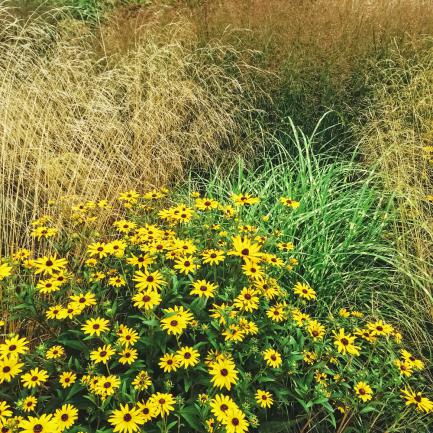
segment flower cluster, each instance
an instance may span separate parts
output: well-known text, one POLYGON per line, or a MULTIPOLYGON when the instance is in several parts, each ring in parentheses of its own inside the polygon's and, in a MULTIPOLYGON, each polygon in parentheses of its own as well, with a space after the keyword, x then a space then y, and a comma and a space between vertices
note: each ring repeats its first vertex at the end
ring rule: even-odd
MULTIPOLYGON (((113 212, 112 226, 100 234, 91 228, 100 208, 109 209, 107 200, 74 204, 69 215, 76 226, 73 233, 52 226, 50 216, 34 221, 31 234, 39 244, 36 250, 21 249, 0 263, 0 283, 8 293, 12 287, 19 300, 16 316, 21 314, 27 327, 10 334, 4 333, 0 346, 0 426, 2 432, 49 433, 68 431, 133 433, 138 432, 198 431, 237 433, 259 430, 270 421, 285 423, 289 417, 295 425, 304 426, 307 419, 336 425, 354 420, 359 423, 386 407, 393 420, 409 405, 419 417, 433 413, 433 403, 423 392, 425 362, 407 349, 396 326, 353 309, 342 308, 335 313, 319 302, 322 288, 304 279, 294 240, 284 235, 284 220, 269 222, 272 216, 258 212, 259 197, 235 192, 226 203, 193 192, 187 201, 173 203, 165 189, 140 194, 134 190, 120 194, 121 214, 113 212), (77 253, 84 247, 84 258, 77 253)), ((281 196, 281 212, 296 212, 303 202, 281 196)))

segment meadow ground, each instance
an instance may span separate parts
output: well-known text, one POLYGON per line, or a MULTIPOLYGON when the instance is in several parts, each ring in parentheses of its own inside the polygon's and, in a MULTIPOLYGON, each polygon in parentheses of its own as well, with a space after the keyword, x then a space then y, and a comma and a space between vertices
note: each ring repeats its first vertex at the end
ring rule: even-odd
POLYGON ((4 432, 46 433, 175 432, 428 432, 433 428, 432 361, 433 57, 433 6, 430 1, 313 1, 250 0, 192 1, 70 0, 50 2, 11 0, 0 4, 0 174, 0 303, 3 315, 0 345, 0 426, 4 432))

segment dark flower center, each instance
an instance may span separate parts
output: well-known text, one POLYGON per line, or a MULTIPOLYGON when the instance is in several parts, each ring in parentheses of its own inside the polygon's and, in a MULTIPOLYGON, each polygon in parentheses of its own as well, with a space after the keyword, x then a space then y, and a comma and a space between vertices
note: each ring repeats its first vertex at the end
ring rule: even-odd
POLYGON ((224 404, 223 403, 220 407, 220 410, 224 412, 228 410, 228 405, 224 404))
POLYGON ((178 321, 176 320, 172 320, 170 323, 170 324, 172 327, 176 327, 178 325, 178 321))
POLYGON ((124 415, 123 420, 126 422, 130 422, 132 420, 132 416, 128 413, 124 415))
POLYGON ((62 414, 61 419, 64 423, 65 422, 69 419, 69 416, 66 414, 62 414))
POLYGON ((191 354, 190 352, 186 352, 184 355, 185 360, 186 359, 190 359, 192 355, 191 354))
POLYGON ((36 424, 33 428, 33 432, 36 433, 41 433, 43 430, 43 426, 40 424, 36 424))
POLYGON ((218 256, 214 253, 213 253, 209 256, 212 258, 216 258, 218 256))
POLYGON ((341 343, 345 346, 346 346, 350 343, 349 342, 346 338, 342 338, 341 341, 341 343))
POLYGON ((9 351, 15 351, 17 348, 17 346, 15 345, 10 345, 9 347, 9 351))
POLYGON ((240 422, 238 418, 234 418, 232 419, 232 423, 234 426, 238 426, 240 422))
POLYGON ((147 277, 147 282, 153 282, 154 281, 154 277, 150 275, 150 276, 147 277))
POLYGON ((11 367, 7 366, 4 366, 6 367, 3 367, 3 373, 7 373, 11 371, 11 367))
POLYGON ((249 249, 246 248, 242 250, 241 253, 243 255, 249 255, 249 249))
POLYGON ((107 351, 101 351, 100 354, 101 357, 103 357, 107 356, 107 351))
POLYGON ((46 262, 46 266, 53 266, 53 262, 51 260, 47 260, 46 262))
POLYGON ((158 402, 160 405, 164 405, 166 402, 167 401, 163 398, 162 398, 158 400, 158 402))
POLYGON ((228 370, 225 368, 224 368, 220 370, 220 374, 223 376, 227 376, 228 374, 228 370))

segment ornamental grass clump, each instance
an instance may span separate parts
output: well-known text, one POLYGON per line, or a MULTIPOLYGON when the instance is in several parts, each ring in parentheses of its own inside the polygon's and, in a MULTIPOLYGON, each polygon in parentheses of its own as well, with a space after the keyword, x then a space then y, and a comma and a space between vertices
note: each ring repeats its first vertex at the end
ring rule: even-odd
MULTIPOLYGON (((99 233, 92 227, 101 208, 111 211, 106 200, 72 204, 72 225, 55 231, 54 221, 46 214, 33 222, 31 231, 37 233, 35 250, 19 249, 0 263, 1 288, 19 301, 6 320, 0 346, 0 424, 2 431, 27 433, 80 432, 208 432, 242 433, 250 431, 366 431, 408 428, 414 431, 431 421, 433 403, 423 374, 428 364, 407 345, 398 324, 382 319, 379 309, 374 315, 354 308, 333 309, 320 304, 323 287, 312 286, 297 269, 302 258, 297 253, 297 241, 283 235, 284 218, 268 227, 269 214, 259 214, 261 197, 236 190, 224 201, 194 191, 180 202, 164 188, 144 193, 129 189, 115 199, 122 210, 113 214, 111 227, 99 233), (244 217, 253 214, 257 224, 253 227, 244 217), (86 257, 82 261, 76 253, 84 247, 86 257), (15 332, 8 332, 14 320, 15 332)), ((295 217, 302 205, 302 197, 294 197, 290 193, 274 199, 280 215, 295 217)))

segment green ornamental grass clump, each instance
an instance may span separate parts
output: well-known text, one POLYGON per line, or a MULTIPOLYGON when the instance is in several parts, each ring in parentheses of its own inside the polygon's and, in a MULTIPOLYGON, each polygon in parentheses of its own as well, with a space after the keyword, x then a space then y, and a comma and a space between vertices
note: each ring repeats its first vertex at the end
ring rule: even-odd
POLYGON ((72 224, 60 228, 47 214, 32 222, 31 232, 36 247, 16 250, 12 257, 4 258, 0 267, 2 292, 12 294, 19 300, 7 321, 23 317, 27 326, 2 336, 0 347, 0 421, 3 431, 28 433, 95 432, 216 432, 239 433, 258 431, 394 431, 408 425, 415 430, 426 426, 433 410, 433 402, 428 396, 425 377, 426 363, 407 343, 399 324, 383 318, 380 309, 364 311, 351 305, 337 309, 326 291, 326 281, 319 285, 307 279, 298 245, 302 240, 289 236, 285 224, 302 216, 303 199, 287 187, 286 194, 267 196, 234 188, 224 199, 197 191, 181 195, 163 188, 141 193, 131 189, 108 201, 59 202, 72 224), (92 227, 102 209, 113 212, 111 225, 98 234, 92 227), (77 252, 84 248, 84 260, 77 252))

